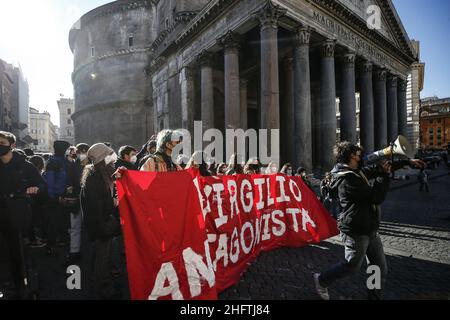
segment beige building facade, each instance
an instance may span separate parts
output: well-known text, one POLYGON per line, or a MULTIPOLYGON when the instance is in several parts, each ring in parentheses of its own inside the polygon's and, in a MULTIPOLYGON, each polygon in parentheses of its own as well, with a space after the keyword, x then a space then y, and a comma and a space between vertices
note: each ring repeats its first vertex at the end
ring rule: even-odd
POLYGON ((47 112, 40 112, 34 108, 30 108, 29 119, 29 129, 30 135, 34 141, 32 148, 35 152, 46 153, 54 153, 53 145, 54 141, 58 139, 57 132, 56 133, 57 128, 51 121, 50 114, 47 112))

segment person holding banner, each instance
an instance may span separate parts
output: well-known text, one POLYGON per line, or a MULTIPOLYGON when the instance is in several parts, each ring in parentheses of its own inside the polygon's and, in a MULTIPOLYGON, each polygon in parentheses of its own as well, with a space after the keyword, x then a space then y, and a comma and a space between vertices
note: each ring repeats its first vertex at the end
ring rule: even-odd
POLYGON ((92 164, 85 167, 81 181, 82 190, 80 194, 83 217, 85 221, 88 234, 93 246, 95 285, 96 297, 106 299, 117 298, 119 294, 114 291, 110 268, 111 262, 111 250, 113 238, 120 235, 121 230, 119 220, 118 203, 115 198, 114 185, 115 163, 117 156, 112 149, 102 143, 97 143, 90 147, 87 153, 88 157, 92 164))
POLYGON ((368 299, 381 299, 382 289, 384 285, 387 273, 387 265, 382 243, 378 232, 380 221, 380 211, 379 206, 384 200, 389 189, 389 175, 392 171, 407 165, 417 167, 423 164, 420 160, 407 160, 397 161, 394 165, 383 160, 372 166, 363 167, 363 148, 349 142, 340 142, 335 146, 336 165, 331 172, 332 178, 330 192, 335 194, 339 199, 342 210, 339 217, 338 223, 341 239, 345 248, 345 261, 338 264, 327 270, 313 275, 316 291, 322 299, 326 300, 330 299, 327 288, 336 280, 351 275, 359 271, 366 256, 369 265, 374 266, 380 277, 370 289, 368 286, 368 299))
POLYGON ((205 153, 200 151, 196 151, 191 157, 188 163, 187 164, 185 169, 195 168, 198 169, 201 176, 211 176, 211 174, 208 169, 207 158, 207 157, 205 153))
POLYGON ((247 162, 244 167, 244 174, 260 174, 261 172, 261 167, 262 167, 261 163, 258 158, 250 158, 247 162))
POLYGON ((140 171, 157 172, 178 171, 183 169, 180 166, 174 163, 172 159, 172 152, 176 145, 181 142, 182 136, 179 132, 170 129, 166 129, 159 132, 157 136, 157 150, 155 154, 149 156, 145 163, 141 167, 140 171))

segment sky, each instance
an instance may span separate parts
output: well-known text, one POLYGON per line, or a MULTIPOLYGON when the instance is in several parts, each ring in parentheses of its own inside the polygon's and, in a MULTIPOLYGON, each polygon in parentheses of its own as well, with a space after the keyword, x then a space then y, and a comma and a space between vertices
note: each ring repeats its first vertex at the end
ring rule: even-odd
POLYGON ((420 60, 425 63, 424 87, 421 93, 421 98, 432 96, 437 96, 440 98, 450 97, 450 0, 393 0, 394 5, 410 38, 416 40, 420 41, 420 60))
MULTIPOLYGON (((73 98, 73 88, 71 80, 71 74, 73 70, 73 57, 68 44, 68 37, 69 31, 75 22, 85 13, 99 6, 112 1, 108 0, 0 0, 0 58, 15 65, 20 65, 30 86, 30 106, 41 111, 49 111, 54 124, 59 125, 58 107, 56 102, 62 93, 66 98, 73 98)), ((415 39, 421 41, 421 59, 425 64, 425 85, 420 97, 436 95, 441 98, 450 96, 450 0, 393 0, 400 17, 411 39, 415 39)))
POLYGON ((20 65, 29 84, 30 107, 50 112, 52 122, 59 126, 59 115, 57 101, 62 93, 65 98, 73 98, 73 88, 71 78, 71 74, 73 70, 73 56, 68 43, 69 32, 75 22, 85 13, 99 6, 112 1, 109 0, 0 0, 0 59, 15 65, 20 65))

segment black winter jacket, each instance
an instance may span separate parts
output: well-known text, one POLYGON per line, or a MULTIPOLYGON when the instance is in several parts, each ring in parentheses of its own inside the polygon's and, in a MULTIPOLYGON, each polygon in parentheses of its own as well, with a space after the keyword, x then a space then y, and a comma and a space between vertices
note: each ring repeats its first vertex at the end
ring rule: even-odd
POLYGON ((343 164, 337 164, 332 171, 331 191, 334 196, 339 198, 340 203, 342 210, 338 220, 338 227, 342 233, 350 235, 370 235, 376 232, 379 228, 380 215, 379 206, 384 200, 389 189, 389 178, 388 174, 380 172, 375 166, 362 168, 361 171, 355 170, 343 164), (374 179, 373 183, 368 181, 374 179))
POLYGON ((38 171, 30 162, 26 160, 26 155, 17 151, 13 151, 13 157, 9 163, 3 164, 0 160, 0 215, 2 215, 2 223, 7 223, 16 228, 26 230, 31 223, 31 204, 33 199, 43 198, 47 198, 47 186, 44 180, 38 171), (29 198, 24 195, 28 187, 39 187, 38 195, 29 198))
POLYGON ((115 164, 115 168, 118 169, 120 167, 124 167, 129 170, 138 170, 138 167, 134 164, 130 162, 124 161, 125 160, 118 158, 115 164))
MULTIPOLYGON (((342 209, 338 221, 338 226, 341 232, 350 235, 371 235, 378 231, 380 222, 380 212, 379 205, 384 201, 388 191, 390 182, 388 174, 383 172, 376 165, 364 167, 360 171, 352 169, 346 165, 338 163, 331 172, 332 178, 330 189, 332 198, 339 198, 340 204, 342 209)), ((409 164, 408 160, 395 161, 392 167, 394 171, 409 164)))
POLYGON ((95 171, 91 171, 86 179, 85 185, 83 186, 80 194, 82 210, 86 224, 88 234, 91 240, 102 239, 109 239, 120 234, 120 225, 119 221, 118 208, 114 206, 114 202, 110 190, 107 189, 100 174, 95 171))

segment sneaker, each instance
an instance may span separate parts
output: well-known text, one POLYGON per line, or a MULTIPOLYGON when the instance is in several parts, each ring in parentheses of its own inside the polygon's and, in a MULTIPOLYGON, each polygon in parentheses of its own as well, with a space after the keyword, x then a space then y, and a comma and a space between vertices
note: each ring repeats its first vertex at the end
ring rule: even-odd
POLYGON ((46 246, 46 243, 45 243, 41 241, 36 239, 35 241, 31 242, 31 244, 29 246, 32 248, 41 248, 46 246))
POLYGON ((328 289, 325 287, 321 286, 319 279, 320 273, 315 273, 313 276, 314 280, 315 288, 318 295, 324 300, 330 300, 328 289))

